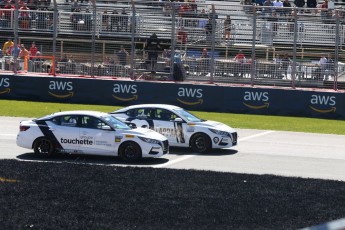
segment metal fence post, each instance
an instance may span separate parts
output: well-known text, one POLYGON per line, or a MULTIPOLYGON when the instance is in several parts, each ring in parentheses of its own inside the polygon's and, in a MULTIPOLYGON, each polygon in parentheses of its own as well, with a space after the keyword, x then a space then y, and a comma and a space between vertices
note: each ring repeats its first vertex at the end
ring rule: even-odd
POLYGON ((92 4, 93 12, 92 11, 93 18, 93 22, 92 39, 91 56, 91 76, 93 79, 94 75, 95 59, 95 42, 96 26, 97 22, 96 17, 96 0, 92 0, 92 4))
POLYGON ((175 32, 176 20, 176 6, 174 2, 171 2, 172 10, 172 24, 171 41, 171 49, 170 66, 170 78, 174 79, 173 75, 174 71, 174 66, 175 48, 176 40, 175 36, 176 30, 175 32))
POLYGON ((334 79, 333 88, 336 92, 338 85, 337 87, 338 77, 338 65, 339 55, 340 37, 340 30, 339 32, 340 27, 340 23, 339 10, 336 10, 336 32, 335 49, 334 66, 334 79))
POLYGON ((57 62, 56 51, 57 33, 57 27, 58 15, 57 4, 56 0, 53 1, 54 6, 53 21, 53 57, 54 57, 52 61, 53 61, 52 65, 53 69, 52 67, 53 72, 52 73, 55 78, 56 74, 56 70, 58 61, 57 62))
MULTIPOLYGON (((19 39, 18 34, 18 30, 19 6, 19 0, 15 0, 14 20, 14 51, 17 52, 16 50, 17 50, 19 43, 18 45, 19 39)), ((17 60, 19 53, 19 51, 17 55, 18 56, 14 55, 13 66, 13 70, 15 75, 17 75, 17 67, 18 63, 17 60)))
POLYGON ((135 81, 136 79, 134 75, 134 68, 135 62, 134 64, 135 52, 135 36, 137 23, 136 22, 136 10, 135 5, 133 0, 131 1, 132 7, 132 12, 131 25, 132 23, 131 30, 131 45, 130 68, 130 78, 134 80, 135 81))
POLYGON ((252 43, 251 56, 252 60, 251 65, 251 86, 255 85, 254 84, 254 81, 256 69, 256 55, 255 51, 256 39, 256 28, 257 30, 256 21, 257 16, 256 13, 256 6, 253 6, 253 32, 252 43))
POLYGON ((291 74, 292 84, 292 88, 295 88, 296 69, 296 61, 297 43, 298 27, 297 20, 297 9, 298 8, 294 7, 294 11, 293 15, 294 19, 294 35, 293 40, 294 38, 293 45, 293 55, 292 70, 291 74))
POLYGON ((214 80, 214 69, 215 57, 214 53, 215 49, 215 41, 216 23, 216 18, 215 20, 216 14, 214 4, 212 4, 212 33, 211 42, 211 54, 210 67, 209 72, 210 70, 210 83, 212 84, 214 80))

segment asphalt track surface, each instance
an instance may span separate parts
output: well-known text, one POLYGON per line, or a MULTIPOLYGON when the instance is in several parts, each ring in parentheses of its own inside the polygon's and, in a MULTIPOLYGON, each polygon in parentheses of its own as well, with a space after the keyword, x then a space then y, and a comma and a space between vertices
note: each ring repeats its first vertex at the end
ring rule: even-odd
MULTIPOLYGON (((213 171, 257 174, 261 175, 266 174, 295 177, 338 180, 345 181, 345 135, 337 135, 305 133, 278 131, 241 129, 237 129, 239 136, 238 146, 228 149, 215 150, 206 154, 198 154, 187 148, 171 148, 170 153, 161 158, 153 159, 147 159, 135 164, 130 164, 130 166, 161 168, 208 170, 213 171)), ((0 117, 0 159, 14 159, 30 161, 47 161, 47 159, 37 158, 31 150, 21 148, 16 145, 16 136, 19 129, 19 122, 28 118, 8 117, 0 117)), ((83 164, 99 164, 109 166, 129 166, 121 160, 109 157, 70 156, 63 156, 50 160, 56 162, 71 162, 83 164)))

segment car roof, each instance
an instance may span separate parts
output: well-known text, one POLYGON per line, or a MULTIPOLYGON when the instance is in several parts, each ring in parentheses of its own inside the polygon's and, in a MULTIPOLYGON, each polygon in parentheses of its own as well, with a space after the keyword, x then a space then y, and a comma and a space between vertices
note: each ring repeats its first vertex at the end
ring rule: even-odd
POLYGON ((175 109, 182 109, 179 107, 174 105, 164 104, 136 104, 138 105, 134 105, 128 106, 124 108, 114 111, 112 112, 121 112, 126 111, 131 109, 142 108, 156 108, 172 110, 175 109))
POLYGON ((97 111, 85 110, 73 110, 71 111, 67 111, 57 112, 43 117, 36 119, 38 120, 42 120, 49 119, 56 116, 71 115, 85 115, 99 117, 100 117, 108 114, 106 113, 97 111))

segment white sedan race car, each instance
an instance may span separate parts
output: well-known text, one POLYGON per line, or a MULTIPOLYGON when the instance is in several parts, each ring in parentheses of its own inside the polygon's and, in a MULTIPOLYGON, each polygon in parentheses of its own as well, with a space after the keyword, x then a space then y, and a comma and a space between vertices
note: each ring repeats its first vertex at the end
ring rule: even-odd
POLYGON ((170 146, 181 147, 191 147, 195 151, 200 153, 209 151, 212 148, 225 148, 237 145, 237 132, 232 128, 220 122, 203 120, 199 118, 187 111, 177 106, 161 104, 140 104, 126 107, 110 113, 112 115, 128 124, 133 124, 137 127, 145 127, 156 131, 162 134, 168 138, 170 146))
POLYGON ((109 156, 119 156, 126 161, 133 161, 147 157, 158 157, 168 153, 169 147, 167 138, 156 132, 144 128, 132 129, 126 124, 106 113, 91 111, 69 111, 65 112, 60 112, 39 118, 20 122, 20 130, 17 136, 17 145, 24 148, 33 149, 35 153, 49 156, 55 153, 86 154, 109 156))

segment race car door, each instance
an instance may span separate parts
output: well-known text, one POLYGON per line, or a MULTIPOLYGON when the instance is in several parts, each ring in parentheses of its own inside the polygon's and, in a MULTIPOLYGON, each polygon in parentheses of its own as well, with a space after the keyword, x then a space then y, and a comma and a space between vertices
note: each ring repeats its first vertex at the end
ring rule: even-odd
POLYGON ((80 151, 86 154, 114 155, 115 155, 114 151, 115 147, 115 134, 114 130, 110 129, 110 127, 98 118, 90 116, 81 116, 80 133, 80 151))
POLYGON ((170 144, 170 145, 175 146, 188 146, 188 143, 186 143, 186 139, 184 130, 183 129, 183 121, 174 121, 177 117, 177 115, 173 113, 168 110, 162 109, 156 109, 155 111, 154 126, 154 130, 158 132, 167 137, 170 144))
POLYGON ((54 117, 51 121, 47 121, 48 128, 45 135, 51 135, 48 133, 52 134, 51 138, 55 138, 60 144, 62 148, 61 150, 62 152, 71 153, 78 153, 79 147, 79 127, 77 127, 77 121, 78 117, 75 115, 66 115, 62 116, 54 117))

